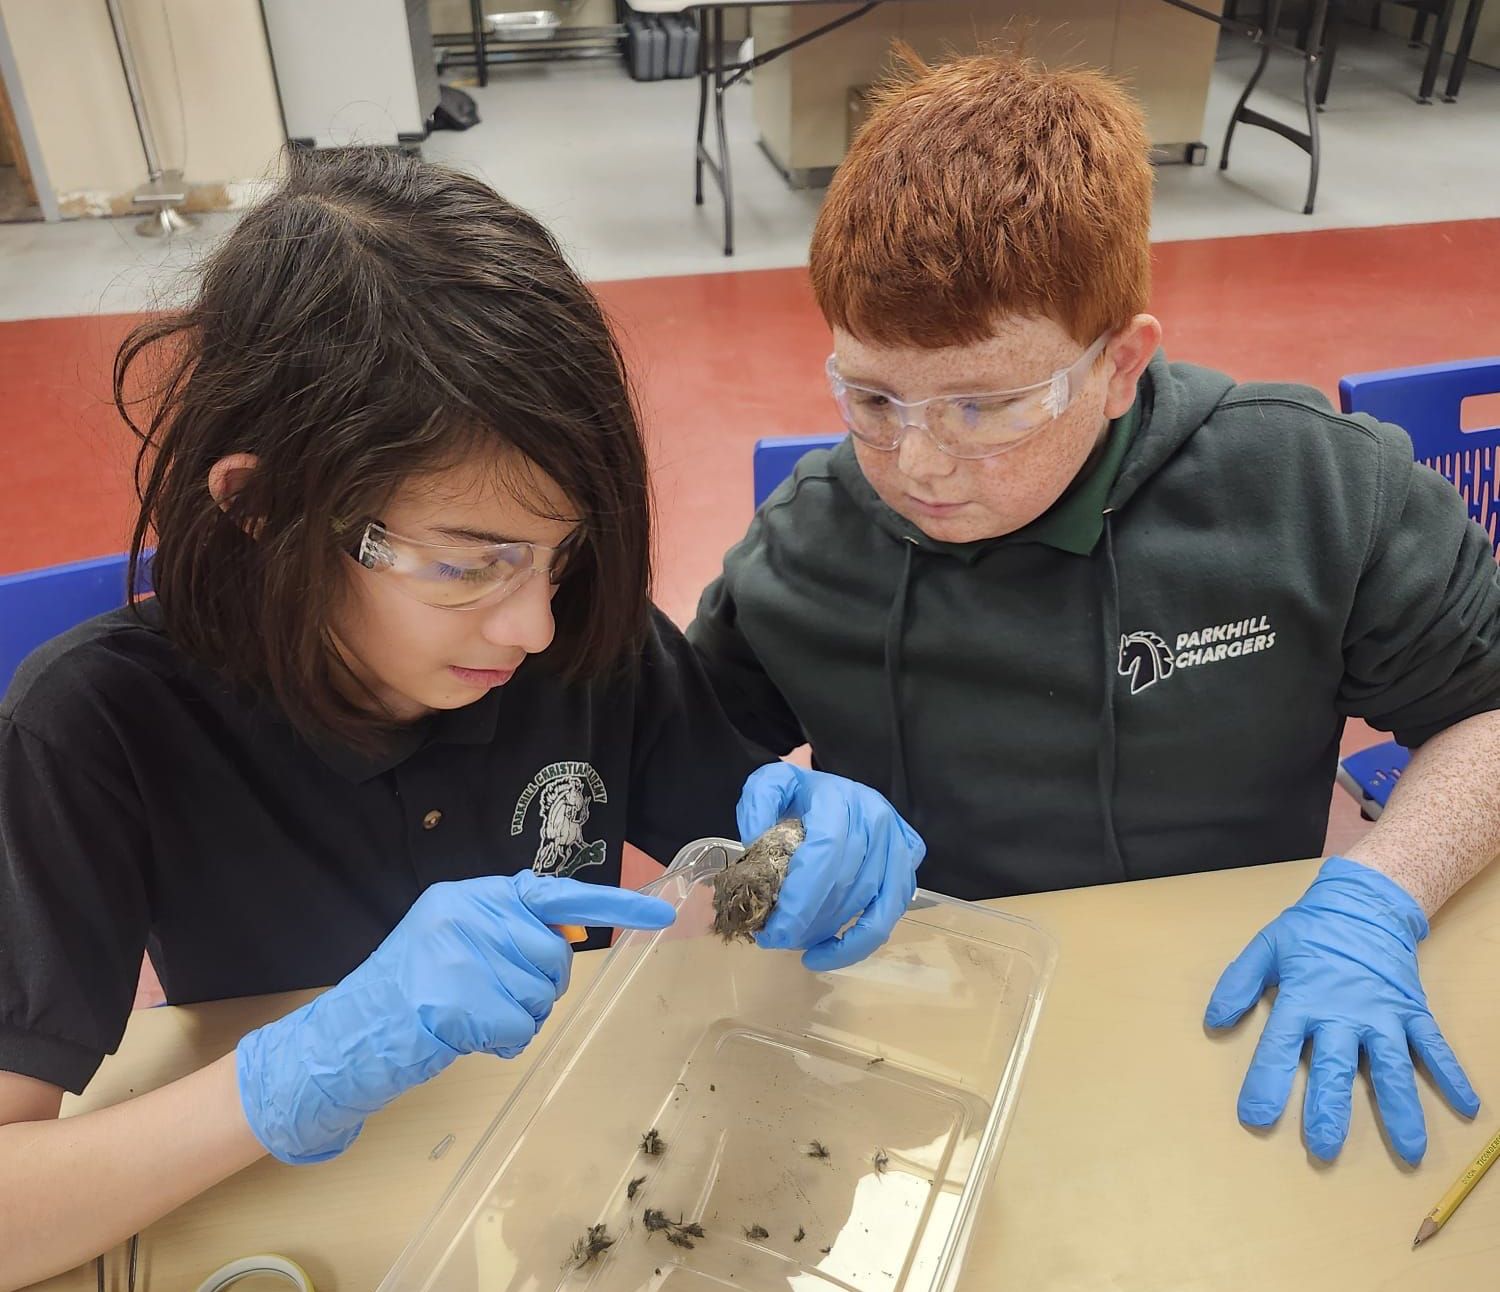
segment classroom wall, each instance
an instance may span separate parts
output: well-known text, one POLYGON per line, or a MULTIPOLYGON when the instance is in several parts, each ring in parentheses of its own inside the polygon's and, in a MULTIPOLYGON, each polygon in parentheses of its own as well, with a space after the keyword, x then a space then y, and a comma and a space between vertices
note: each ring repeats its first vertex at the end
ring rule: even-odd
MULTIPOLYGON (((225 209, 246 204, 274 169, 284 135, 258 0, 121 0, 163 166, 183 168, 193 209, 225 209)), ((130 195, 148 174, 104 0, 0 0, 0 16, 5 22, 47 172, 64 216, 120 214, 131 210, 130 195)))

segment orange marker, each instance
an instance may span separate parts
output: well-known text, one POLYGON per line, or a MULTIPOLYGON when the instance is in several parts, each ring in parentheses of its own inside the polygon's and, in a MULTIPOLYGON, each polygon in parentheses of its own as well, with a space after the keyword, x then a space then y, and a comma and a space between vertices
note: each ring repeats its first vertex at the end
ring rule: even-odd
POLYGON ((584 926, 574 925, 561 925, 552 927, 571 945, 577 945, 586 941, 589 935, 587 930, 584 926))

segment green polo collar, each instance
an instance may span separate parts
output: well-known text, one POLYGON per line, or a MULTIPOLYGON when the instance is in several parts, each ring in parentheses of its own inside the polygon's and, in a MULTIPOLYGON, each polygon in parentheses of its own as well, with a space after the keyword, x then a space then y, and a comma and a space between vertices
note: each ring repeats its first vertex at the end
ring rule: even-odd
POLYGON ((1112 422, 1107 433, 1107 441, 1095 464, 1041 517, 1001 541, 1008 542, 1035 542, 1076 555, 1090 555, 1102 535, 1105 501, 1118 476, 1124 457, 1140 421, 1138 400, 1126 413, 1112 422))

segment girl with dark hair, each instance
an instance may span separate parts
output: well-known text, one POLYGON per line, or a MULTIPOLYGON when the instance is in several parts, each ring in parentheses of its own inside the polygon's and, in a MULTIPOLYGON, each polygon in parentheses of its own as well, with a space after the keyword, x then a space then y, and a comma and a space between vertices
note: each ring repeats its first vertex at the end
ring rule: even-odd
POLYGON ((519 1054, 567 986, 571 950, 557 927, 582 923, 603 946, 612 927, 662 927, 673 915, 665 902, 618 888, 624 842, 666 859, 691 838, 738 830, 748 839, 790 814, 808 829, 761 945, 799 949, 815 971, 854 962, 880 944, 909 902, 924 847, 881 796, 859 785, 771 761, 736 735, 677 630, 649 604, 650 522, 645 457, 624 367, 602 313, 542 227, 476 180, 394 152, 289 155, 286 181, 240 222, 208 262, 193 303, 137 327, 116 358, 115 401, 142 439, 131 584, 148 568, 156 596, 84 625, 40 649, 20 668, 0 710, 0 1288, 23 1286, 98 1253, 266 1152, 296 1164, 342 1152, 371 1113, 464 1053, 519 1054), (128 1104, 57 1123, 62 1091, 80 1091, 121 1037, 143 948, 174 1004, 337 983, 310 1004, 244 1038, 233 1055, 128 1104))

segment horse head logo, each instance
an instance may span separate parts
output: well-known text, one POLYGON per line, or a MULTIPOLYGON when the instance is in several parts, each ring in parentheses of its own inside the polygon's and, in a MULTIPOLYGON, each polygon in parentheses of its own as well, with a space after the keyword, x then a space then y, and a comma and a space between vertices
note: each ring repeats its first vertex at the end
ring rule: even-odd
POLYGON ((589 818, 592 799, 587 784, 581 776, 566 775, 550 781, 542 788, 539 801, 541 843, 532 867, 539 874, 570 876, 582 869, 603 864, 607 845, 602 841, 589 842, 585 839, 584 828, 589 818))
POLYGON ((1122 635, 1119 648, 1118 673, 1131 679, 1131 695, 1137 694, 1170 675, 1174 667, 1171 650, 1163 639, 1151 632, 1139 631, 1122 635))

